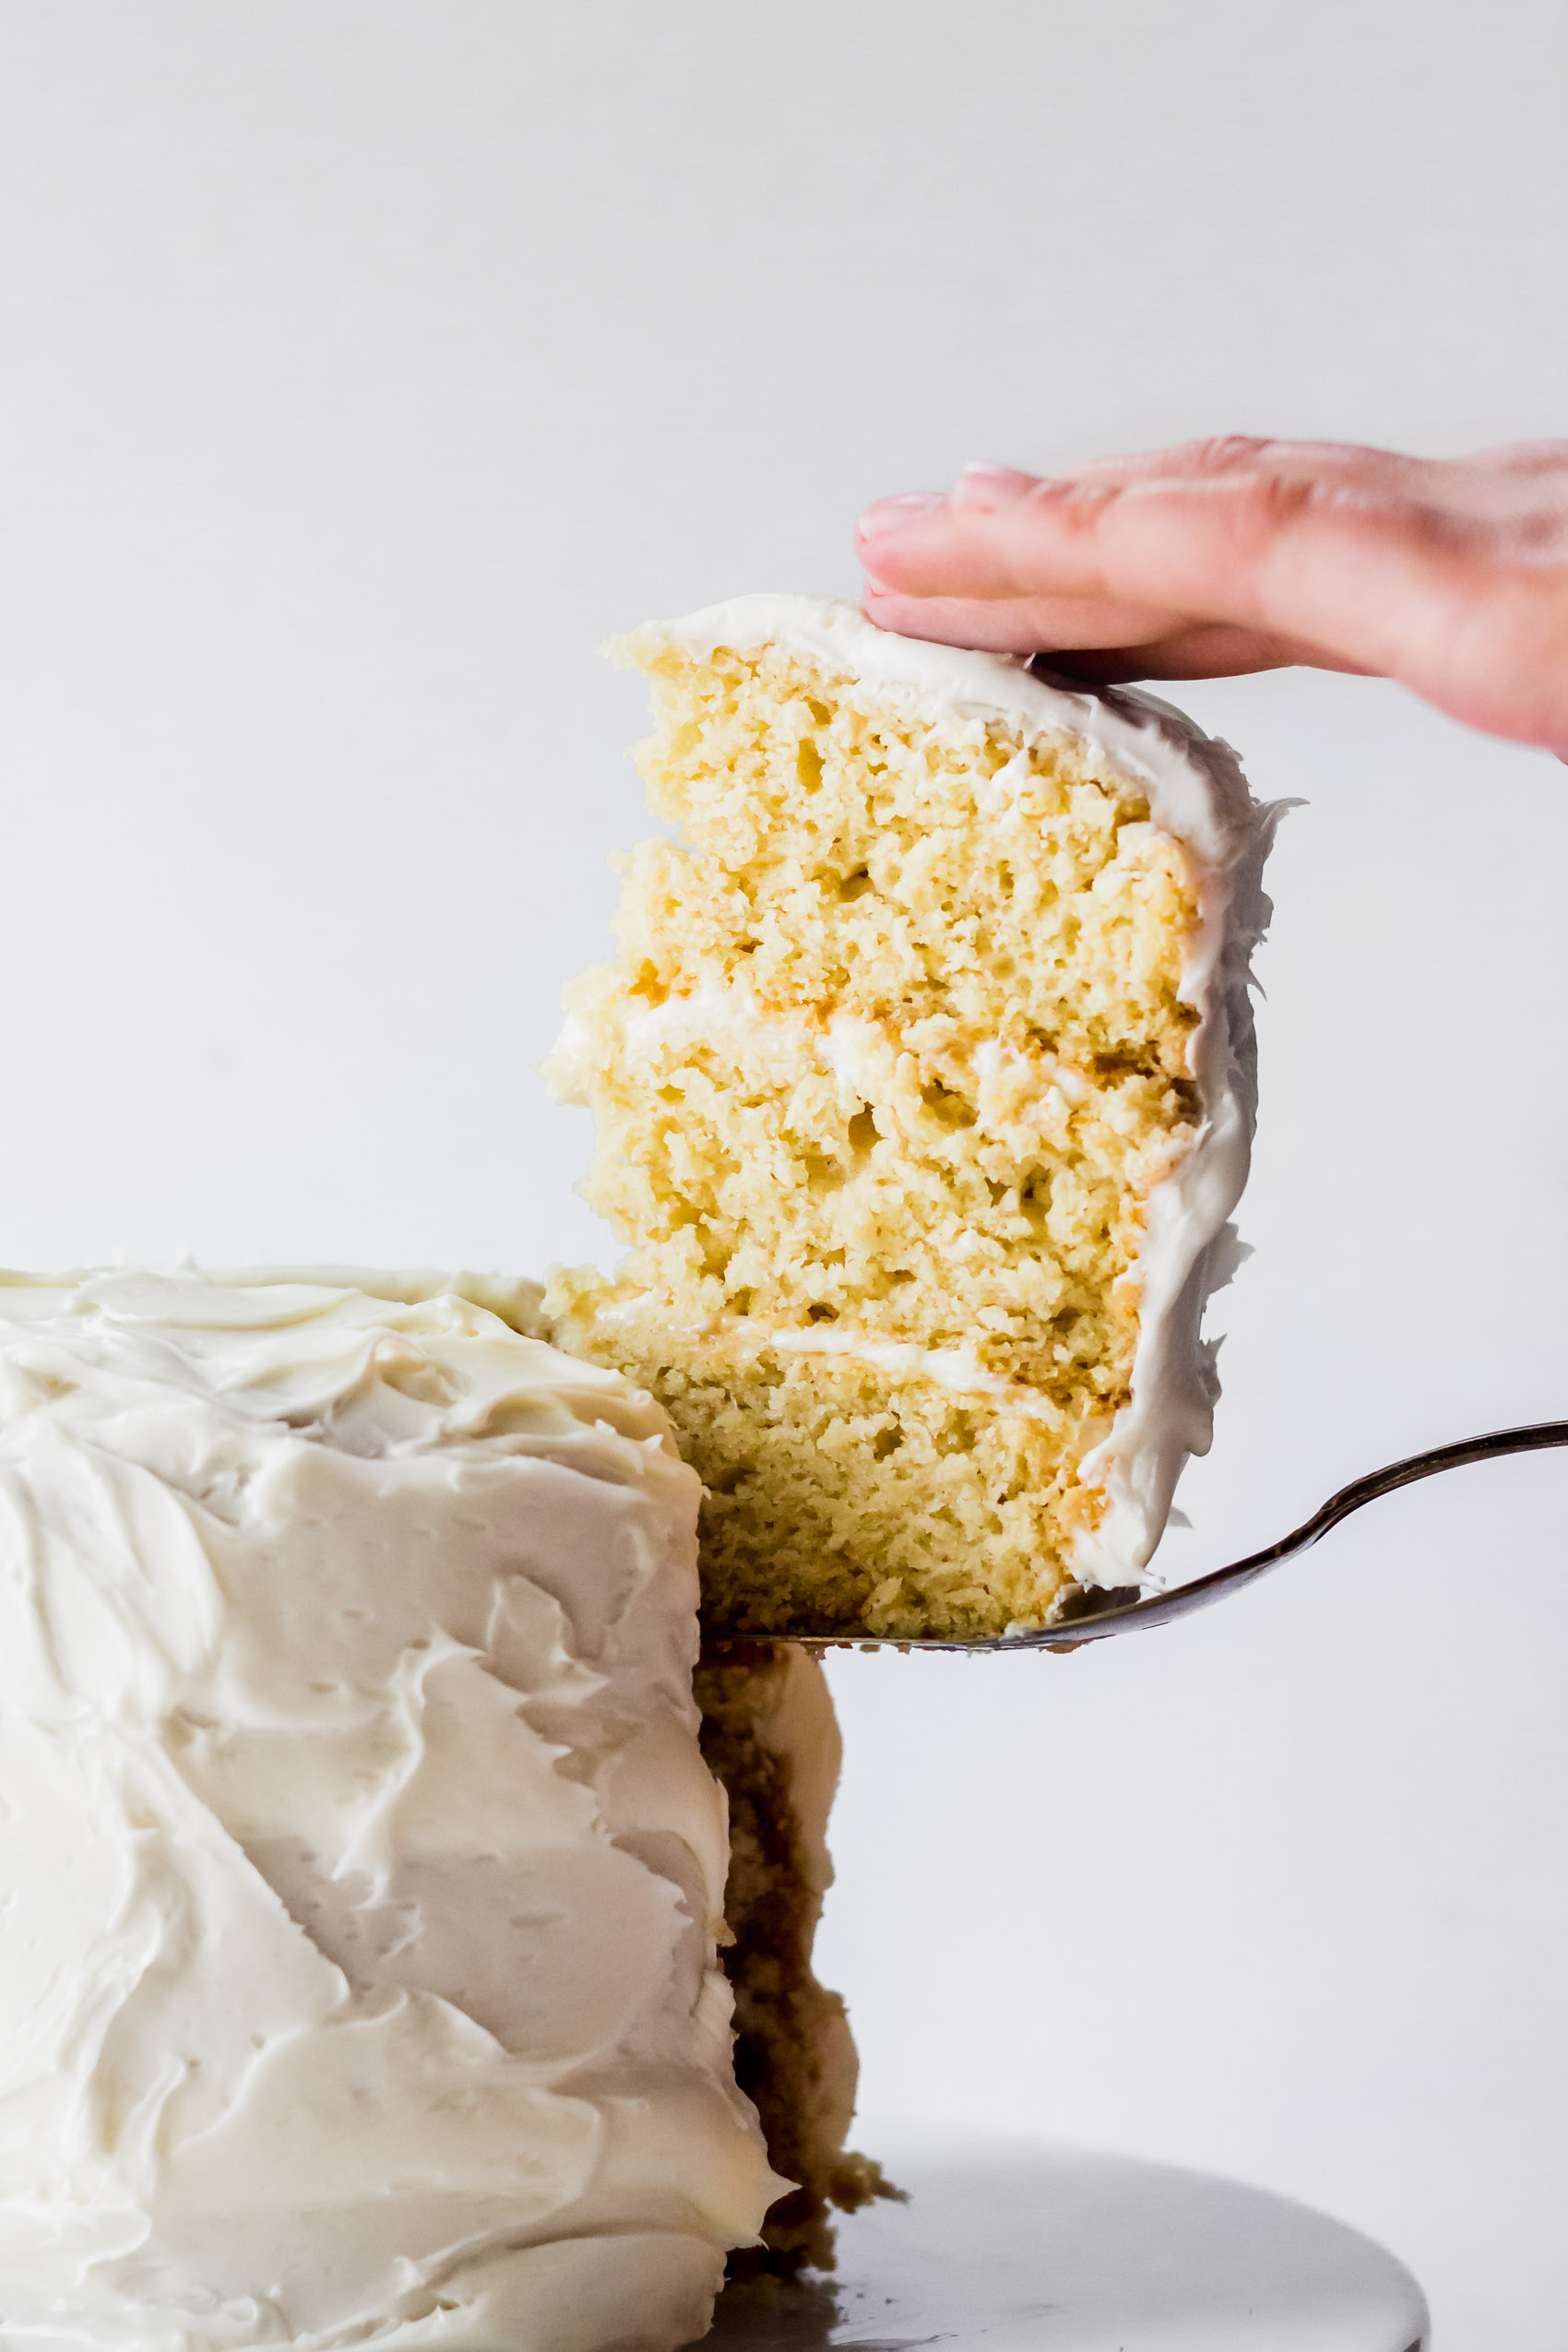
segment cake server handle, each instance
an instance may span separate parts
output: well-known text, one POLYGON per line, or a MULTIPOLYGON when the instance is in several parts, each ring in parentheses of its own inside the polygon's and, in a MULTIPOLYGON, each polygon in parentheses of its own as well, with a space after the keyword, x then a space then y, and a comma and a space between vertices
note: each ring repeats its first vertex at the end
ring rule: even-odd
POLYGON ((1425 1451, 1357 1479, 1336 1492, 1301 1526, 1268 1547, 1184 1585, 1138 1598, 1136 1586, 1083 1595, 1075 1614, 1043 1628, 980 1641, 839 1635, 832 1642, 813 1640, 809 1646, 879 1646, 977 1652, 1043 1648, 1063 1653, 1119 1634, 1169 1624, 1236 1592, 1280 1564, 1306 1551, 1353 1513, 1405 1486, 1481 1461, 1568 1445, 1568 1421, 1550 1421, 1491 1432, 1425 1451))

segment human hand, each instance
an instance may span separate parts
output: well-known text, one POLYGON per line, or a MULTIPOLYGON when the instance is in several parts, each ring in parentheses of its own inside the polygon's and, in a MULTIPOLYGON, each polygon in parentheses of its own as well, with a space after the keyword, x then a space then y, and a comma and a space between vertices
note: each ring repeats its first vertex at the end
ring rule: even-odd
POLYGON ((864 510, 857 532, 870 618, 902 635, 1051 659, 1051 665, 1095 683, 1222 676, 1295 663, 1393 678, 1467 725, 1568 755, 1568 441, 1526 444, 1453 461, 1431 461, 1349 445, 1231 438, 1093 463, 1044 481, 1002 467, 968 466, 950 493, 882 500, 864 510))

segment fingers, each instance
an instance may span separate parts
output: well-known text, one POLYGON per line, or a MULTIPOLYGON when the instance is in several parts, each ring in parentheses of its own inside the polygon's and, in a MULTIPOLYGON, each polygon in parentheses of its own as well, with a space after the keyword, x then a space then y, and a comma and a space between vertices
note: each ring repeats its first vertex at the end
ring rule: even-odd
POLYGON ((1158 612, 1084 600, 1022 599, 972 600, 901 597, 868 578, 863 604, 871 619, 900 635, 994 652, 1043 657, 1048 666, 1090 683, 1105 684, 1232 676, 1298 664, 1348 671, 1353 665, 1317 647, 1224 624, 1186 624, 1158 612))
POLYGON ((1046 481, 999 466, 968 468, 949 493, 879 502, 862 517, 858 543, 868 572, 867 612, 900 632, 1010 651, 1070 657, 1082 675, 1194 677, 1298 660, 1395 677, 1469 723, 1556 746, 1568 722, 1568 444, 1539 444, 1448 464, 1348 445, 1229 439, 1102 461, 1046 481))
MULTIPOLYGON (((1420 590, 1438 538, 1439 512, 1413 496, 1406 461, 1350 451, 1320 467, 1292 447, 1275 459, 1269 444, 1209 444, 1145 460, 1117 461, 1043 481, 992 468, 968 469, 950 497, 869 508, 859 534, 863 564, 884 591, 916 598, 1036 601, 1048 626, 1050 606, 1094 604, 1133 613, 1216 623, 1315 646, 1360 666, 1387 667, 1398 643, 1386 600, 1389 587, 1420 590)), ((1095 645, 1128 641, 1112 611, 1100 625, 1072 631, 1095 645)))
POLYGON ((1063 647, 1123 647, 1155 640, 1165 634, 1171 617, 1158 606, 1128 604, 1092 596, 921 596, 900 593, 868 573, 865 583, 864 607, 872 619, 901 634, 998 651, 1031 652, 1063 647))
POLYGON ((1301 665, 1350 672, 1356 666, 1301 643, 1217 625, 1199 624, 1149 643, 1111 649, 1066 648, 1047 657, 1049 666, 1094 684, 1124 684, 1141 680, 1169 682, 1240 676, 1279 668, 1301 665))

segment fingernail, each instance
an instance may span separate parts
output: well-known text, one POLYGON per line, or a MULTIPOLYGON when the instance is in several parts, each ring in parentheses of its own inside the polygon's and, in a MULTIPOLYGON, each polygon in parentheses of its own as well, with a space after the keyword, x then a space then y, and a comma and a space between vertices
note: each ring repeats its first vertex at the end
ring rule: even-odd
POLYGON ((963 467, 950 493, 954 505, 968 508, 991 508, 1016 502, 1036 485, 1038 478, 1019 469, 988 461, 971 461, 963 467))
POLYGON ((874 595, 886 595, 894 592, 885 582, 867 569, 863 574, 864 585, 867 593, 874 595))
POLYGON ((863 509, 859 518, 858 530, 862 537, 885 538, 897 534, 944 503, 945 494, 939 493, 919 493, 890 497, 873 502, 863 509))

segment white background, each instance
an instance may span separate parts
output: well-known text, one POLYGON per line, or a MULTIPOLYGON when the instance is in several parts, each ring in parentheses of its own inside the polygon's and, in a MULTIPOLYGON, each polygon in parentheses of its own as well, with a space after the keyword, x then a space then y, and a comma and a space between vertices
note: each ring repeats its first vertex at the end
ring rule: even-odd
MULTIPOLYGON (((5 1120, 0 1255, 34 1267, 125 1254, 532 1266, 608 1247, 571 1190, 588 1138, 535 1078, 563 979, 600 952, 613 888, 605 854, 642 825, 628 764, 639 693, 595 655, 609 630, 748 588, 854 588, 849 526, 868 495, 943 483, 971 455, 1032 465, 1224 428, 1366 437, 1431 452, 1568 429, 1568 22, 1558 0, 6 0, 0 6, 0 642, 5 1120)), ((848 1752, 826 1967, 853 1998, 871 2145, 877 2114, 1060 2133, 1229 2169, 1311 2199, 1386 2238, 1428 2283, 1446 2352, 1559 2352, 1568 2332, 1568 1461, 1471 1471, 1383 1506, 1266 1587, 1191 1625, 1070 1660, 837 1660, 848 1752)), ((1240 745, 1262 794, 1306 794, 1274 861, 1260 1146, 1243 1227, 1258 1253, 1229 1294, 1218 1443, 1185 1491, 1194 1570, 1282 1533, 1345 1477, 1429 1442, 1568 1409, 1568 774, 1545 756, 1488 744, 1372 683, 1289 676, 1192 691, 1189 706, 1240 745)))

